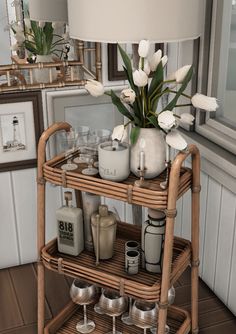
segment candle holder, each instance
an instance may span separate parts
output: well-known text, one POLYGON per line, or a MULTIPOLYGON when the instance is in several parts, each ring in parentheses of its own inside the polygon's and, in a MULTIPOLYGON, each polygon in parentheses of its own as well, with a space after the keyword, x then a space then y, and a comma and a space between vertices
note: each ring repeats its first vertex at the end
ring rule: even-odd
POLYGON ((160 188, 164 190, 168 188, 169 181, 169 177, 171 166, 171 160, 165 162, 166 166, 166 174, 165 181, 161 182, 160 184, 160 188))
POLYGON ((145 180, 144 178, 145 174, 145 171, 148 169, 144 167, 145 168, 141 170, 139 166, 138 168, 138 172, 140 179, 135 181, 135 183, 134 181, 135 186, 142 188, 149 188, 150 186, 150 182, 145 180))

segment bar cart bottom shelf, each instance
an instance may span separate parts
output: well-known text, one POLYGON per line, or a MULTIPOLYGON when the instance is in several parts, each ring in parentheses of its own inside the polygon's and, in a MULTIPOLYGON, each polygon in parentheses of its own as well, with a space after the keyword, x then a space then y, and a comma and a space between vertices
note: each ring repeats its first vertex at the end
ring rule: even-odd
MULTIPOLYGON (((83 319, 83 307, 70 302, 59 314, 48 323, 44 330, 44 334, 79 334, 75 328, 78 321, 83 319)), ((170 328, 170 334, 185 334, 189 333, 190 329, 190 317, 187 311, 181 309, 174 306, 168 307, 168 316, 167 323, 170 328)), ((112 318, 108 316, 104 315, 99 315, 95 313, 93 309, 94 305, 88 305, 88 318, 94 321, 96 326, 95 330, 91 333, 98 334, 103 334, 111 330, 112 330, 112 318)), ((122 323, 119 316, 117 319, 117 329, 124 334, 139 334, 144 333, 142 329, 135 326, 128 326, 122 323)))

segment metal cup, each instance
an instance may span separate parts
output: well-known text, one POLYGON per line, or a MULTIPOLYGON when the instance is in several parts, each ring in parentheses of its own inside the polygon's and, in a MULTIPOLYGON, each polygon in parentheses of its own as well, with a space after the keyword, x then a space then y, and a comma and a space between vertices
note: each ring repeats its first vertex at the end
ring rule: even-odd
POLYGON ((137 274, 139 270, 139 266, 140 252, 136 250, 130 250, 132 251, 127 251, 125 254, 125 260, 126 268, 125 268, 127 273, 131 275, 137 274))

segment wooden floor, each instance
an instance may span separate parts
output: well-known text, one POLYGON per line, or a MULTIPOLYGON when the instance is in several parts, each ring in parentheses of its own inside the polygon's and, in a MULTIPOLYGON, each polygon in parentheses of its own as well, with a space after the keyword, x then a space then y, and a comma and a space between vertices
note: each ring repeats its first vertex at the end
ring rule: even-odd
MULTIPOLYGON (((36 269, 35 263, 22 266, 0 270, 0 334, 36 334, 36 313, 37 307, 36 298, 37 294, 36 269)), ((199 314, 200 334, 231 334, 236 333, 236 320, 234 316, 217 298, 202 281, 200 281, 199 302, 199 314)), ((46 299, 45 303, 46 311, 46 318, 49 319, 57 313, 69 300, 69 291, 71 280, 60 275, 54 273, 50 271, 46 271, 46 299)), ((175 304, 180 305, 189 310, 190 308, 190 271, 188 270, 181 278, 176 285, 176 297, 175 304)))

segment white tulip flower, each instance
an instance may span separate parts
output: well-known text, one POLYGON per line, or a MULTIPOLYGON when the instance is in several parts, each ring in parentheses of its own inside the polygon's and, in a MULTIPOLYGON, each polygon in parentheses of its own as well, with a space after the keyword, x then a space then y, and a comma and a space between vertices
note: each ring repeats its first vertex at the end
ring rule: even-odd
POLYGON ((144 71, 147 75, 148 77, 151 71, 149 64, 149 63, 146 58, 144 64, 144 69, 143 69, 144 71))
POLYGON ((168 59, 167 55, 165 55, 161 58, 162 64, 163 67, 165 67, 166 63, 167 65, 168 59))
POLYGON ((169 130, 176 125, 176 119, 172 111, 167 110, 162 112, 158 115, 158 123, 161 128, 168 131, 169 130))
POLYGON ((95 80, 88 80, 86 85, 85 83, 85 88, 92 96, 96 97, 100 96, 104 94, 104 89, 103 85, 99 82, 95 80))
POLYGON ((183 137, 180 134, 177 130, 171 130, 166 136, 166 143, 173 148, 181 151, 187 148, 187 143, 183 137))
POLYGON ((193 121, 195 120, 195 117, 192 115, 188 113, 182 113, 180 116, 180 118, 178 118, 178 121, 183 124, 192 125, 193 125, 193 121))
POLYGON ((24 21, 24 25, 25 23, 26 28, 31 29, 31 20, 29 18, 25 18, 24 21))
POLYGON ((131 89, 130 88, 122 90, 121 94, 120 95, 120 100, 125 103, 129 104, 133 104, 135 100, 136 96, 135 92, 131 89))
POLYGON ((148 81, 148 77, 146 73, 142 70, 141 69, 137 70, 133 72, 133 76, 134 84, 139 87, 143 87, 147 85, 148 81))
POLYGON ((214 111, 220 106, 218 106, 216 98, 207 96, 202 94, 196 93, 191 99, 191 101, 192 103, 195 108, 199 108, 208 111, 214 111))
POLYGON ((40 22, 39 20, 38 25, 40 28, 44 28, 45 24, 45 22, 41 21, 40 22))
POLYGON ((150 42, 147 40, 141 40, 139 44, 138 51, 139 56, 143 58, 146 58, 148 54, 150 46, 150 42))
POLYGON ((120 125, 116 126, 113 130, 112 137, 111 135, 112 140, 115 140, 122 141, 123 137, 125 133, 125 129, 124 125, 120 125))
POLYGON ((23 33, 16 33, 14 37, 15 37, 15 38, 18 43, 18 44, 22 44, 25 40, 25 37, 23 33))
POLYGON ((160 49, 154 53, 149 62, 150 68, 153 73, 156 69, 161 60, 162 56, 162 50, 160 49))
POLYGON ((178 69, 175 73, 175 79, 178 84, 179 82, 179 84, 183 82, 188 72, 191 67, 191 65, 186 65, 178 69))

